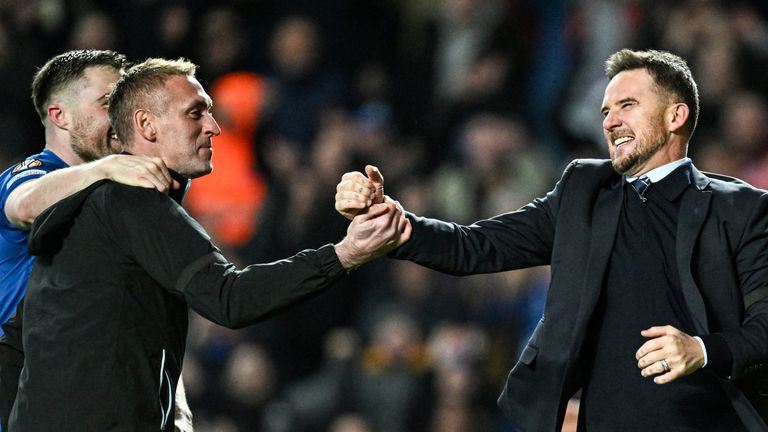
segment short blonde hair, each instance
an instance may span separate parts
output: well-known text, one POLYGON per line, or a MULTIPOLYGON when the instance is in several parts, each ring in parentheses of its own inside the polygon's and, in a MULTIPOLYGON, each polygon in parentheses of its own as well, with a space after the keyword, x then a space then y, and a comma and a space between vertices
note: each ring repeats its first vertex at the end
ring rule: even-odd
POLYGON ((162 110, 165 104, 161 98, 163 93, 158 91, 171 76, 195 76, 197 65, 184 58, 173 60, 158 58, 150 58, 129 68, 116 84, 109 98, 109 118, 112 126, 119 140, 123 143, 128 143, 133 136, 132 121, 133 114, 137 109, 150 107, 155 110, 162 110))

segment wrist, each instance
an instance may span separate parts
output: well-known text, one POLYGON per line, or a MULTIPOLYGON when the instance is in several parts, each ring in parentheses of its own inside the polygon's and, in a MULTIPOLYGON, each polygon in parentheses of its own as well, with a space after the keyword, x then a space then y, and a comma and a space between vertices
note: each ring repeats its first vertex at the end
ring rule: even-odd
POLYGON ((351 247, 348 243, 346 236, 342 241, 334 245, 334 249, 339 260, 343 268, 347 271, 351 271, 359 266, 354 258, 354 253, 351 247))
POLYGON ((109 167, 109 161, 112 156, 113 155, 91 162, 90 169, 90 175, 92 182, 98 181, 104 179, 113 179, 112 172, 109 167))

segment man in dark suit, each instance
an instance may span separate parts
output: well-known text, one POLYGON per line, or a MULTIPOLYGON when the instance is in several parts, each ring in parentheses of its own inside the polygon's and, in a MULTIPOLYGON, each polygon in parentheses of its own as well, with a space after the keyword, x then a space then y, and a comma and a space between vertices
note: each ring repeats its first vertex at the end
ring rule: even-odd
MULTIPOLYGON (((503 271, 551 264, 551 283, 543 317, 509 376, 498 403, 521 431, 559 431, 569 398, 581 389, 580 430, 599 431, 661 430, 666 431, 765 431, 768 416, 767 387, 760 375, 768 363, 768 194, 737 179, 699 172, 685 155, 698 118, 698 89, 684 60, 667 52, 622 50, 612 55, 605 64, 609 80, 602 105, 603 128, 611 160, 577 160, 569 164, 553 191, 516 211, 464 226, 407 214, 413 226, 412 238, 392 254, 397 258, 410 260, 440 271, 460 275, 503 271)), ((346 173, 337 188, 336 208, 348 218, 367 205, 383 200, 383 179, 376 168, 367 166, 366 173, 346 173)))

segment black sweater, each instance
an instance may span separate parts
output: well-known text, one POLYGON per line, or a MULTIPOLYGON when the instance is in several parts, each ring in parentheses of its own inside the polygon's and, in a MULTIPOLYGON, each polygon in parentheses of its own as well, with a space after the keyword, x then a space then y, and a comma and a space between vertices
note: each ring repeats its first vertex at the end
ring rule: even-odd
POLYGON ((38 258, 31 275, 25 302, 23 338, 26 359, 16 403, 10 418, 11 430, 20 432, 61 430, 122 431, 173 430, 174 395, 184 356, 188 307, 220 325, 234 328, 252 324, 274 314, 288 306, 321 292, 345 273, 331 245, 301 252, 290 258, 267 264, 255 264, 239 270, 222 256, 201 227, 173 199, 154 190, 127 186, 107 181, 96 184, 52 206, 34 222, 29 247, 38 258))

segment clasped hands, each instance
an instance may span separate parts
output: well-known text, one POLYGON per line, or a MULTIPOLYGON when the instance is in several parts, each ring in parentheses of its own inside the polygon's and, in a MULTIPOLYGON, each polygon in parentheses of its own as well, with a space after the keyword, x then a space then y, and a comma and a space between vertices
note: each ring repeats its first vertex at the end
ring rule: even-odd
POLYGON ((383 178, 376 167, 368 165, 366 169, 367 177, 359 172, 350 172, 343 175, 341 182, 337 186, 336 201, 335 208, 343 215, 351 221, 344 239, 334 247, 344 269, 351 270, 400 246, 410 238, 412 226, 404 214, 404 210, 401 205, 383 194, 383 178))
POLYGON ((704 363, 704 354, 701 346, 695 338, 671 326, 657 326, 641 331, 641 335, 648 339, 636 352, 637 363, 643 377, 653 377, 655 384, 665 384, 692 373, 702 367, 704 363))

